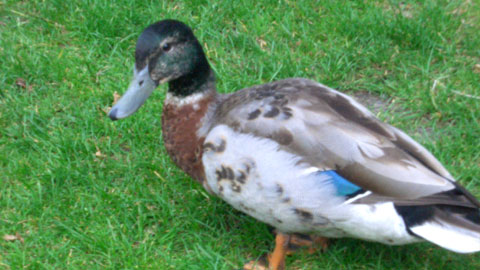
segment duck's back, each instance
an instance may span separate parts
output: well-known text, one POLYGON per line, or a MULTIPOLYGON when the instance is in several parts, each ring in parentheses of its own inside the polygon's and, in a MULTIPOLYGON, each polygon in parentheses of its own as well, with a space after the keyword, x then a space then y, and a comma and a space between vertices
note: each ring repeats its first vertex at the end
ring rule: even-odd
POLYGON ((225 125, 240 133, 251 134, 257 137, 270 139, 278 143, 281 149, 296 155, 311 166, 324 170, 333 169, 347 178, 354 177, 356 184, 382 195, 404 198, 415 198, 451 189, 453 185, 448 179, 453 179, 440 162, 423 147, 401 131, 380 121, 363 106, 350 97, 327 87, 307 79, 287 79, 241 90, 229 96, 216 109, 212 123, 225 125))

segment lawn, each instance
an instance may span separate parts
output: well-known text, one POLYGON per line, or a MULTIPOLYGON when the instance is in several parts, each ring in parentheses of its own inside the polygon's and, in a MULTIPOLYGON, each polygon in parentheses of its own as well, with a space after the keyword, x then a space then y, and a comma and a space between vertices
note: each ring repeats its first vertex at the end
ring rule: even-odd
MULTIPOLYGON (((202 44, 218 78, 218 91, 229 92, 252 85, 290 77, 304 77, 313 79, 357 97, 368 104, 379 117, 404 130, 434 153, 458 180, 480 198, 480 3, 476 1, 267 1, 249 0, 227 1, 60 1, 0 1, 0 269, 237 269, 250 259, 255 259, 273 248, 273 238, 267 226, 234 210, 221 200, 208 194, 173 164, 163 148, 160 118, 166 86, 160 86, 136 115, 113 123, 106 115, 116 93, 124 93, 133 73, 135 40, 146 25, 165 18, 175 18, 190 24, 202 44)), ((311 255, 299 253, 287 258, 288 269, 480 269, 480 254, 462 255, 449 252, 429 244, 393 247, 351 239, 338 239, 325 252, 311 255)))

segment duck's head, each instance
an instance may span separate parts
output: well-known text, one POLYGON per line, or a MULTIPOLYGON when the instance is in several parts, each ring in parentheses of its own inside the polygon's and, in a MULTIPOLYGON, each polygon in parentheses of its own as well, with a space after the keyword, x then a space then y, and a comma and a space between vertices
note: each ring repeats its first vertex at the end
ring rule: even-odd
POLYGON ((162 20, 147 27, 142 33, 138 39, 136 46, 135 56, 134 77, 127 91, 113 107, 108 114, 111 119, 115 120, 127 117, 137 111, 157 86, 163 83, 169 83, 169 91, 176 96, 187 96, 195 92, 198 87, 203 84, 208 77, 211 71, 202 48, 192 31, 188 26, 181 22, 173 20, 162 20))

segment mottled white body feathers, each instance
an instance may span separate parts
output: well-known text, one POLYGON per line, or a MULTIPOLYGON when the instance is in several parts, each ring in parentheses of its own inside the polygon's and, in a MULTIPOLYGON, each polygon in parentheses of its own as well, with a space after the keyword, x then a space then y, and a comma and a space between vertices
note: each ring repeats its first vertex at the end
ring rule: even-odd
POLYGON ((407 233, 403 220, 396 212, 391 202, 385 202, 372 205, 352 204, 344 204, 345 200, 335 194, 335 189, 328 176, 320 174, 299 157, 280 149, 279 144, 272 140, 239 133, 224 125, 219 125, 210 132, 205 141, 205 151, 202 159, 205 168, 207 188, 222 198, 237 209, 284 232, 314 232, 327 237, 355 237, 390 244, 405 244, 420 240, 407 233))

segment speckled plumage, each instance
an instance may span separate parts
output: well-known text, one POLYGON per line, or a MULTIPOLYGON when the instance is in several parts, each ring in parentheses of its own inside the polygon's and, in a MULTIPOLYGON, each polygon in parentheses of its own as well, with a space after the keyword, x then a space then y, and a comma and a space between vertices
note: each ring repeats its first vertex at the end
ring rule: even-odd
POLYGON ((431 153, 403 132, 379 120, 363 106, 347 95, 313 81, 299 78, 287 79, 240 90, 232 94, 223 95, 216 93, 214 76, 201 48, 189 27, 177 21, 165 20, 149 26, 142 34, 137 45, 135 77, 129 89, 109 115, 114 120, 128 116, 141 106, 156 85, 168 81, 169 86, 162 119, 162 130, 167 151, 176 164, 205 187, 210 192, 220 197, 237 209, 276 228, 280 233, 277 237, 277 247, 270 262, 271 268, 278 269, 283 265, 284 248, 278 246, 289 239, 281 233, 307 233, 328 237, 353 237, 389 244, 403 244, 426 240, 453 251, 465 253, 480 251, 480 227, 479 202, 467 191, 456 183, 451 175, 431 153))

